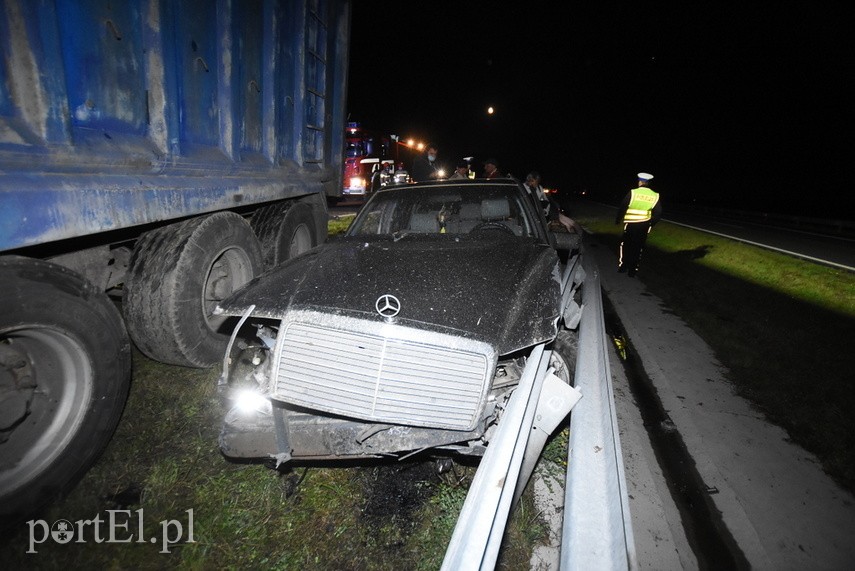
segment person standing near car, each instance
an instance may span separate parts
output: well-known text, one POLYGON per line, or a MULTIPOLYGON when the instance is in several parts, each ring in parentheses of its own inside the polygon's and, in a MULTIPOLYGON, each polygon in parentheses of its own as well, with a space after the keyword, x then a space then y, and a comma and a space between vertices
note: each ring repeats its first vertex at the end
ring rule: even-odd
POLYGON ((557 222, 569 232, 574 232, 582 235, 582 228, 577 223, 562 212, 557 200, 547 195, 544 190, 541 184, 541 175, 536 171, 532 171, 527 175, 523 186, 528 190, 530 194, 536 198, 540 204, 548 221, 551 222, 557 222))
POLYGON ((648 234, 652 228, 661 218, 662 207, 659 195, 649 185, 654 175, 643 172, 637 174, 638 180, 638 186, 627 193, 618 208, 615 224, 623 222, 624 226, 620 247, 618 271, 627 273, 628 277, 634 277, 637 273, 642 253, 648 234))
POLYGON ((460 161, 457 165, 453 174, 448 179, 469 179, 469 166, 468 162, 464 161, 460 161))
POLYGON ((438 172, 439 168, 436 161, 438 152, 436 145, 429 145, 425 153, 419 156, 414 160, 411 175, 412 179, 416 182, 423 182, 432 180, 436 180, 439 176, 438 172))
POLYGON ((482 177, 488 179, 500 178, 503 176, 499 170, 496 159, 492 158, 488 158, 484 163, 484 173, 482 177))

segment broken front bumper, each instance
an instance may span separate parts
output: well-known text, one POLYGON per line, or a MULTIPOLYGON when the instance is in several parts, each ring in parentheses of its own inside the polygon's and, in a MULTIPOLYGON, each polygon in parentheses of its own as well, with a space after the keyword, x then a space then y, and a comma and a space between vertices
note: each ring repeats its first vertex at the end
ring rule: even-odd
POLYGON ((232 407, 225 416, 219 439, 221 451, 229 458, 276 458, 279 464, 293 459, 322 460, 381 457, 393 455, 398 456, 430 448, 453 447, 458 453, 483 454, 480 440, 485 428, 483 424, 470 431, 457 431, 365 422, 339 417, 328 417, 290 409, 280 403, 267 401, 267 403, 252 410, 237 406, 232 407))

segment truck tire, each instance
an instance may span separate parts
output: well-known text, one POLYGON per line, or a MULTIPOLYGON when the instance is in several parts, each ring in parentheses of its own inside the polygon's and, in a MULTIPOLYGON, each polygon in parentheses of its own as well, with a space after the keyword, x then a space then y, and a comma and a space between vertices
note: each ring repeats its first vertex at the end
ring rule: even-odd
POLYGON ((130 341, 119 311, 108 297, 80 275, 64 267, 44 261, 16 256, 0 257, 0 282, 4 283, 0 303, 0 464, 0 523, 14 523, 67 493, 97 459, 111 438, 122 414, 130 386, 131 360, 130 341))
POLYGON ((251 225, 261 244, 265 268, 270 268, 313 248, 317 245, 314 219, 312 209, 308 204, 296 202, 284 202, 261 208, 253 215, 251 225))
POLYGON ((137 242, 128 267, 123 302, 123 310, 131 337, 141 352, 151 358, 165 363, 198 368, 209 367, 222 360, 234 320, 212 314, 216 305, 261 272, 262 261, 259 243, 248 222, 238 214, 230 212, 217 212, 153 230, 141 236, 137 242))

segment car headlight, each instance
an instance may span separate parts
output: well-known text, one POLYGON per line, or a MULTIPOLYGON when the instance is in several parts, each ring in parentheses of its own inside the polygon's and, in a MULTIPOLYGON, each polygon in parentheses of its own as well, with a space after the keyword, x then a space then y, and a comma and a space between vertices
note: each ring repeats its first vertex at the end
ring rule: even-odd
POLYGON ((271 410, 271 404, 269 399, 257 391, 250 389, 241 389, 236 394, 234 400, 234 406, 240 411, 247 414, 259 412, 270 414, 271 410))
POLYGON ((350 188, 366 188, 366 180, 361 177, 352 177, 350 180, 350 188))

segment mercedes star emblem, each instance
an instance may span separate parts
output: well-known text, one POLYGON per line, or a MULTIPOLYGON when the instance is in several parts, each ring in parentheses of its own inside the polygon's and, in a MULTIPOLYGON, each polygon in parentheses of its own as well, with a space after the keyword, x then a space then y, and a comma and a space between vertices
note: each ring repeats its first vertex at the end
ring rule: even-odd
POLYGON ((400 301, 394 296, 390 294, 384 294, 378 298, 375 304, 375 308, 380 315, 387 318, 395 317, 400 312, 401 306, 400 301))

